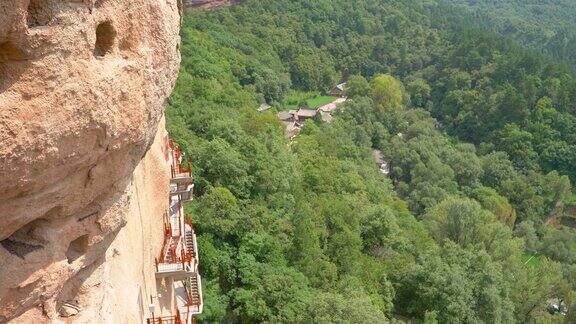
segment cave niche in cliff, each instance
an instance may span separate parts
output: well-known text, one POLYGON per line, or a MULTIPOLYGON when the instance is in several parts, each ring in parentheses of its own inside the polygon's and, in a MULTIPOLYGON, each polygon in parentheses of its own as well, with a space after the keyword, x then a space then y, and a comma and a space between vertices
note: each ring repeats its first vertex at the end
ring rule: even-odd
POLYGON ((66 256, 70 265, 76 260, 82 256, 88 251, 89 243, 89 235, 87 234, 79 237, 74 240, 70 243, 66 253, 66 256))
POLYGON ((0 64, 7 64, 13 61, 19 61, 24 60, 25 57, 23 51, 18 48, 15 44, 10 41, 0 42, 0 64))
POLYGON ((112 53, 115 40, 116 36, 116 32, 110 21, 106 21, 98 25, 96 29, 96 41, 94 51, 94 55, 98 57, 105 56, 107 54, 112 53))
POLYGON ((22 73, 26 68, 27 63, 25 53, 11 41, 0 41, 0 92, 1 92, 12 83, 17 81, 22 73))
POLYGON ((44 247, 40 245, 34 245, 26 243, 21 242, 14 239, 10 237, 6 239, 1 241, 0 240, 0 245, 5 249, 12 254, 17 256, 22 259, 24 259, 26 255, 44 247))
POLYGON ((42 229, 46 227, 49 223, 47 219, 39 218, 27 224, 14 233, 9 237, 4 240, 0 241, 0 245, 12 254, 24 259, 26 255, 42 248, 47 242, 42 235, 42 229))
POLYGON ((30 0, 27 11, 27 23, 29 28, 38 27, 48 25, 51 19, 52 14, 49 6, 46 0, 30 0))

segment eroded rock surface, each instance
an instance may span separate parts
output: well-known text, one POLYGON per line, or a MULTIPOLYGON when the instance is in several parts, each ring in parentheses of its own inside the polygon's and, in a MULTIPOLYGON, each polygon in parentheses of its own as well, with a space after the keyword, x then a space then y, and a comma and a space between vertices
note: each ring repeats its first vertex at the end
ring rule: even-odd
POLYGON ((137 296, 150 292, 143 288, 153 279, 153 256, 161 246, 161 237, 161 213, 166 207, 166 198, 168 177, 163 154, 166 135, 161 124, 165 102, 174 85, 179 63, 180 0, 12 0, 0 3, 0 322, 40 322, 58 320, 58 309, 68 300, 79 300, 82 311, 73 317, 89 321, 95 318, 119 319, 122 323, 127 318, 141 320, 148 296, 137 296), (115 294, 123 294, 123 284, 131 284, 125 289, 137 295, 128 295, 132 309, 125 309, 126 317, 116 314, 110 303, 122 304, 115 294), (132 267, 128 273, 114 274, 124 267, 123 262, 132 267))

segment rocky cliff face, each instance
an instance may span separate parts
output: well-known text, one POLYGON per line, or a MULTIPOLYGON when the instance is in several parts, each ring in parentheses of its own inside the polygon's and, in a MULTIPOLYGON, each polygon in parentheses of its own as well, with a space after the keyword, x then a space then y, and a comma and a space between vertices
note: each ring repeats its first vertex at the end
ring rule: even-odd
POLYGON ((0 322, 38 322, 55 321, 76 312, 65 307, 67 303, 82 311, 74 317, 74 322, 109 320, 113 322, 135 322, 144 318, 150 296, 156 294, 152 259, 162 244, 162 215, 167 205, 169 175, 165 159, 166 134, 162 122, 164 104, 174 85, 179 63, 179 48, 180 0, 13 0, 0 2, 0 154, 0 322))

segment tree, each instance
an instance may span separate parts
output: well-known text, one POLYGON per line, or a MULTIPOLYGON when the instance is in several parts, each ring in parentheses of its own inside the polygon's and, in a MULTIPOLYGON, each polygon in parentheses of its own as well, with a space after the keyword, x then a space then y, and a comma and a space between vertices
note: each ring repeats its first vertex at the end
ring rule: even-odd
POLYGON ((317 288, 323 288, 332 287, 337 278, 337 269, 336 265, 329 261, 328 257, 324 254, 320 244, 320 236, 322 229, 316 228, 312 217, 313 213, 308 207, 301 209, 294 217, 293 221, 295 228, 293 239, 294 240, 293 247, 291 251, 292 259, 297 268, 309 278, 311 285, 317 288))
POLYGON ((264 68, 254 76, 254 83, 258 91, 264 95, 266 102, 272 103, 277 102, 281 102, 284 98, 285 93, 289 90, 291 86, 291 82, 289 76, 285 74, 277 74, 272 69, 264 68))
POLYGON ((427 314, 434 312, 439 323, 485 322, 502 323, 514 322, 513 315, 513 304, 508 296, 510 292, 510 284, 506 280, 499 268, 485 252, 463 250, 452 242, 447 242, 439 252, 430 254, 408 268, 398 289, 397 306, 408 312, 410 315, 422 318, 427 314))
POLYGON ((497 150, 507 152, 518 168, 525 170, 533 170, 537 168, 537 164, 538 154, 533 150, 532 134, 526 131, 521 131, 517 124, 506 124, 502 130, 495 133, 494 136, 494 141, 497 150))
POLYGON ((514 301, 516 306, 514 310, 515 317, 518 322, 525 322, 537 316, 539 312, 546 312, 546 307, 549 299, 556 295, 556 288, 562 280, 562 272, 559 264, 544 258, 541 263, 530 269, 530 271, 514 271, 514 282, 511 297, 514 301))
POLYGON ((526 248, 532 251, 535 251, 539 249, 539 239, 533 222, 528 220, 524 221, 517 225, 514 231, 515 235, 524 238, 526 248))
POLYGON ((499 221, 513 228, 514 224, 515 224, 517 215, 515 210, 505 197, 499 195, 497 191, 491 188, 485 187, 480 187, 475 189, 471 192, 471 196, 479 202, 483 208, 493 213, 499 221))
POLYGON ((417 77, 410 80, 407 84, 407 90, 410 95, 411 102, 414 107, 426 107, 431 97, 432 88, 431 87, 426 80, 422 78, 417 77))
POLYGON ((482 163, 484 172, 483 183, 488 186, 494 188, 499 188, 503 182, 507 180, 511 180, 517 173, 512 163, 509 159, 507 154, 503 152, 495 152, 487 155, 482 158, 482 163))
POLYGON ((238 222, 241 212, 237 204, 237 200, 234 196, 228 189, 220 187, 216 187, 211 189, 201 198, 194 216, 198 228, 201 233, 204 232, 210 233, 223 240, 238 239, 239 235, 237 231, 239 227, 238 222))
POLYGON ((205 280, 202 282, 203 286, 203 292, 204 306, 203 313, 198 316, 197 320, 208 322, 216 322, 226 317, 226 312, 229 301, 229 297, 221 291, 217 281, 215 280, 205 280))
POLYGON ((576 254, 573 247, 576 243, 576 238, 573 233, 568 229, 562 229, 558 230, 551 228, 546 228, 541 242, 540 251, 551 259, 556 261, 570 264, 576 262, 576 254))
POLYGON ((404 88, 400 81, 399 81, 390 75, 377 75, 372 81, 372 94, 374 101, 380 112, 389 111, 401 111, 404 107, 404 88))
POLYGON ((491 238, 486 235, 485 224, 489 223, 494 221, 494 215, 483 209, 478 202, 466 198, 450 197, 440 203, 432 208, 424 215, 424 222, 432 235, 439 243, 447 239, 464 247, 488 242, 491 238))
POLYGON ((346 94, 348 98, 352 99, 360 97, 366 97, 370 96, 371 88, 369 82, 362 76, 358 75, 354 75, 349 77, 346 87, 346 94))
POLYGON ((484 174, 480 158, 476 154, 474 147, 472 145, 472 149, 465 148, 462 145, 459 150, 450 154, 447 158, 447 162, 455 173, 455 178, 460 186, 475 187, 479 185, 481 179, 484 174))
POLYGON ((200 178, 198 182, 201 190, 206 190, 209 182, 213 186, 220 186, 227 187, 235 194, 241 196, 246 196, 249 191, 250 184, 252 180, 248 173, 248 164, 243 158, 241 154, 225 140, 217 138, 211 141, 203 143, 199 149, 195 160, 197 168, 196 172, 200 178))
POLYGON ((234 312, 242 322, 261 322, 265 321, 280 322, 285 322, 298 317, 303 311, 307 297, 310 292, 306 278, 300 273, 289 267, 258 263, 248 254, 240 254, 238 258, 239 266, 239 275, 241 282, 241 286, 232 290, 231 294, 234 305, 234 312))
POLYGON ((320 91, 324 92, 328 90, 333 86, 337 79, 337 74, 332 64, 328 55, 319 50, 314 49, 310 49, 296 57, 292 66, 291 76, 293 84, 300 88, 305 90, 320 91))
POLYGON ((368 296, 355 292, 345 295, 343 294, 318 292, 310 295, 306 303, 305 309, 301 317, 294 319, 299 322, 316 323, 389 323, 383 312, 373 305, 372 301, 368 296))

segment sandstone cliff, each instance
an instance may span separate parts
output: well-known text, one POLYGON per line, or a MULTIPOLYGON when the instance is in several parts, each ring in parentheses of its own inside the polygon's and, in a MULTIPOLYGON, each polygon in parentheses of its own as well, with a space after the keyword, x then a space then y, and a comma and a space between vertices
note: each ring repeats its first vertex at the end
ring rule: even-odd
POLYGON ((77 304, 82 311, 74 317, 74 322, 95 322, 130 323, 142 321, 146 317, 150 296, 157 295, 152 261, 162 245, 162 214, 167 206, 169 173, 165 158, 166 135, 162 121, 164 104, 172 89, 178 72, 180 8, 179 0, 13 0, 0 2, 0 154, 0 322, 52 322, 65 319, 58 314, 66 302, 77 304))

